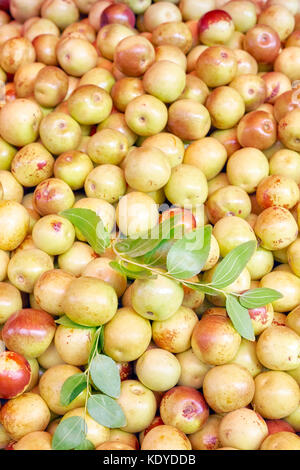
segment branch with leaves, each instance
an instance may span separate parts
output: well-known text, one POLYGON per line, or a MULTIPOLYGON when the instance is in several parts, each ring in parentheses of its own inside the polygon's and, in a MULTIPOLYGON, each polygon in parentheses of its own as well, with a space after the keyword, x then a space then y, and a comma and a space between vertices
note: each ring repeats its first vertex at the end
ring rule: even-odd
MULTIPOLYGON (((67 210, 62 213, 82 234, 97 254, 102 255, 108 247, 112 248, 116 256, 115 260, 110 262, 110 267, 131 279, 149 279, 161 275, 174 280, 189 288, 211 296, 223 296, 227 312, 235 328, 242 337, 251 341, 256 340, 248 309, 262 307, 282 297, 280 293, 272 289, 266 288, 251 289, 242 293, 230 292, 230 287, 239 277, 256 250, 256 241, 251 241, 241 244, 234 249, 218 263, 210 283, 192 282, 191 278, 201 273, 210 254, 212 227, 209 225, 184 233, 180 216, 175 215, 159 224, 148 233, 136 238, 121 238, 111 239, 101 220, 94 211, 79 208, 67 210), (178 237, 179 231, 183 236, 178 237)), ((102 353, 104 344, 103 333, 104 329, 101 325, 96 331, 86 371, 72 376, 64 384, 61 391, 61 405, 69 405, 81 392, 86 391, 85 411, 98 423, 109 428, 118 428, 127 424, 124 414, 116 400, 120 394, 120 377, 118 367, 112 359, 102 353)), ((62 419, 55 432, 52 445, 55 450, 84 449, 92 449, 94 445, 86 439, 87 430, 84 418, 75 416, 62 419)), ((64 316, 57 320, 57 323, 74 328, 84 328, 72 322, 68 317, 64 316)))

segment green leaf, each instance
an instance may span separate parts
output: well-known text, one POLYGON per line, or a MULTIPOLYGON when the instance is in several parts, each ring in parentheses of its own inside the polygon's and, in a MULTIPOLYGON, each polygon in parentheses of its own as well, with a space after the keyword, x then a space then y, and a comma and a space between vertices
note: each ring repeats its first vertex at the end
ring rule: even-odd
POLYGON ((135 265, 128 262, 126 263, 122 261, 112 261, 109 263, 112 268, 123 275, 124 275, 132 279, 139 279, 152 278, 154 277, 151 271, 145 267, 146 268, 141 268, 135 265))
POLYGON ((65 315, 62 316, 56 320, 55 319, 55 323, 62 325, 69 328, 78 329, 87 329, 94 330, 95 328, 78 324, 74 322, 65 315))
MULTIPOLYGON (((94 336, 90 352, 88 362, 89 365, 90 363, 97 352, 99 352, 100 347, 99 342, 100 344, 100 337, 101 337, 103 333, 102 332, 103 328, 101 325, 97 330, 94 336)), ((102 346, 101 349, 102 351, 102 346)))
POLYGON ((90 370, 91 377, 95 385, 100 391, 109 396, 117 399, 120 395, 120 389, 121 383, 119 370, 115 362, 111 358, 107 356, 102 354, 97 354, 94 358, 91 363, 90 370))
POLYGON ((78 446, 73 450, 95 450, 95 447, 92 442, 86 439, 84 439, 79 446, 78 446))
POLYGON ((192 231, 184 235, 182 239, 177 241, 171 248, 167 257, 167 267, 169 274, 179 279, 188 279, 199 273, 205 264, 209 254, 212 228, 211 226, 205 226, 192 231))
POLYGON ((90 416, 96 421, 100 424, 109 428, 117 428, 122 427, 126 425, 126 419, 122 409, 118 403, 113 399, 105 395, 100 394, 96 394, 91 396, 88 400, 87 406, 90 416))
POLYGON ((249 290, 243 294, 239 297, 240 302, 245 308, 250 309, 255 308, 262 307, 279 299, 283 297, 282 294, 275 290, 268 288, 259 288, 255 289, 249 290))
POLYGON ((248 310, 241 305, 240 304, 237 298, 230 294, 226 297, 226 309, 229 316, 232 322, 234 327, 241 336, 246 339, 251 341, 255 341, 255 337, 253 328, 250 316, 248 310))
POLYGON ((60 396, 60 401, 63 406, 68 406, 83 390, 87 388, 87 380, 85 374, 79 373, 69 377, 64 383, 61 389, 60 396))
POLYGON ((166 239, 170 239, 173 233, 175 225, 180 221, 182 215, 176 215, 164 221, 142 235, 138 238, 128 238, 116 243, 115 246, 116 250, 120 253, 124 253, 131 258, 136 258, 147 254, 151 252, 157 248, 161 241, 166 239))
POLYGON ((69 209, 62 212, 61 211, 61 215, 67 218, 82 234, 87 240, 90 245, 97 254, 102 254, 105 250, 110 244, 110 236, 107 230, 106 230, 102 221, 95 211, 94 211, 88 209, 76 208, 73 209, 69 209))
POLYGON ((52 446, 53 450, 70 450, 76 447, 80 446, 81 442, 85 439, 85 435, 87 428, 84 419, 78 416, 74 416, 64 420, 60 422, 54 434, 52 441, 52 446))
POLYGON ((239 276, 253 255, 256 249, 256 241, 249 241, 238 246, 228 253, 225 257, 219 264, 216 269, 214 273, 211 285, 215 287, 221 288, 226 287, 234 282, 239 276))
POLYGON ((166 267, 167 255, 171 248, 176 242, 176 240, 172 239, 168 239, 170 240, 162 240, 157 247, 148 253, 147 253, 143 256, 136 258, 136 262, 137 261, 141 264, 145 264, 148 266, 157 266, 166 267))

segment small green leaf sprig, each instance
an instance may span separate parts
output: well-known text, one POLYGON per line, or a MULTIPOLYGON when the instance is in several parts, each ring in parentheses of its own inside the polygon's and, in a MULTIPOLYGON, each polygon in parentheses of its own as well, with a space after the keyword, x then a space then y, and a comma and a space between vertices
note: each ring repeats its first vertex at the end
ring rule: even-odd
MULTIPOLYGON (((60 401, 63 406, 67 406, 86 389, 86 397, 84 411, 84 417, 74 416, 61 420, 54 434, 51 447, 55 450, 94 450, 94 446, 86 437, 88 431, 86 421, 87 412, 97 423, 109 428, 118 428, 126 425, 126 419, 122 409, 116 400, 120 395, 120 387, 121 383, 119 371, 117 364, 109 357, 101 353, 104 346, 103 328, 101 325, 95 332, 88 361, 88 365, 85 371, 71 376, 65 381, 62 387, 60 395, 60 401), (92 389, 97 389, 94 394, 92 389)), ((72 328, 86 328, 71 321, 67 316, 63 316, 56 322, 62 325, 72 328)))
MULTIPOLYGON (((184 286, 211 296, 224 296, 227 312, 235 328, 242 337, 251 341, 256 340, 248 309, 262 307, 282 297, 280 293, 272 289, 266 288, 251 289, 243 293, 230 292, 229 287, 239 277, 256 250, 256 241, 250 241, 237 246, 218 263, 210 283, 192 282, 191 278, 199 274, 205 265, 210 252, 212 227, 208 225, 193 230, 178 237, 178 231, 183 229, 180 215, 175 215, 159 224, 152 231, 137 238, 111 239, 101 220, 93 210, 76 208, 67 210, 62 213, 82 234, 97 254, 102 254, 111 246, 117 258, 109 263, 112 268, 131 279, 148 279, 161 275, 179 282, 184 286)), ((82 392, 86 389, 86 397, 84 418, 75 416, 64 419, 59 424, 53 437, 52 446, 54 450, 89 450, 95 448, 87 438, 87 425, 85 419, 87 412, 97 423, 110 428, 118 428, 126 425, 126 419, 122 409, 116 401, 120 394, 120 376, 117 364, 110 358, 102 353, 104 346, 104 329, 101 325, 95 332, 87 367, 85 372, 73 375, 64 382, 61 392, 61 404, 67 406, 82 392)), ((72 328, 88 328, 73 322, 66 316, 58 318, 57 323, 72 328)))

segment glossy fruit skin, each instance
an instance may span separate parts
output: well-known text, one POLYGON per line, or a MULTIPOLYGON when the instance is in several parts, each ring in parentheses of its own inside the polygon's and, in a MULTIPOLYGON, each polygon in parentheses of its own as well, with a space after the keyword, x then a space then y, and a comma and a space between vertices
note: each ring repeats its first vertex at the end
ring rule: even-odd
POLYGON ((68 364, 60 364, 50 367, 42 376, 39 383, 39 391, 41 396, 51 411, 59 415, 63 415, 67 412, 76 408, 84 406, 86 395, 86 391, 81 392, 67 407, 60 404, 60 393, 64 382, 71 376, 82 372, 79 368, 68 364))
POLYGON ((62 305, 62 301, 64 297, 65 293, 67 287, 74 277, 70 274, 62 270, 55 269, 47 271, 41 275, 37 281, 34 286, 34 296, 35 300, 41 309, 53 315, 61 315, 63 312, 62 305))
POLYGON ((247 32, 245 37, 244 44, 244 49, 252 55, 258 62, 265 63, 271 63, 275 60, 278 55, 280 48, 280 38, 277 32, 269 26, 265 25, 256 25, 247 32))
POLYGON ((74 193, 68 185, 62 180, 58 178, 50 178, 45 180, 44 180, 35 188, 34 195, 34 208, 40 215, 44 215, 57 214, 57 213, 72 207, 75 201, 74 193))
POLYGON ((200 19, 198 23, 198 32, 200 41, 204 44, 210 46, 228 41, 232 35, 234 31, 234 24, 230 15, 230 14, 223 10, 215 9, 204 14, 200 19))
POLYGON ((88 125, 98 124, 106 119, 110 114, 112 107, 112 99, 106 91, 95 85, 86 84, 88 85, 82 85, 74 90, 68 100, 68 109, 71 115, 78 123, 88 125))
POLYGON ((258 374, 262 372, 263 367, 258 360, 256 353, 256 343, 247 340, 242 338, 240 347, 235 357, 232 359, 231 364, 236 364, 243 367, 249 371, 253 378, 257 376, 258 374))
POLYGON ((282 294, 282 298, 277 300, 272 303, 275 311, 278 312, 288 312, 295 308, 299 305, 299 284, 299 278, 289 271, 280 271, 274 270, 263 277, 260 282, 260 287, 267 287, 271 288, 276 289, 282 294))
POLYGON ((247 408, 242 408, 229 413, 222 418, 219 429, 220 441, 223 446, 231 446, 240 450, 258 450, 263 441, 268 436, 268 428, 266 423, 262 417, 259 414, 252 410, 247 408))
POLYGON ((279 250, 284 248, 291 244, 297 237, 298 231, 297 223, 289 211, 283 207, 277 206, 271 206, 263 211, 259 216, 255 224, 254 229, 256 236, 260 238, 262 247, 271 250, 279 250))
POLYGON ((237 91, 231 87, 227 86, 220 86, 222 87, 215 88, 208 97, 206 101, 206 105, 211 117, 212 125, 218 129, 223 130, 229 129, 237 125, 244 114, 245 110, 245 105, 243 99, 237 91))
POLYGON ((105 343, 104 352, 118 362, 132 361, 138 359, 146 350, 151 340, 151 327, 150 322, 139 315, 130 307, 124 307, 119 309, 116 314, 110 322, 108 322, 104 330, 105 343), (124 333, 122 328, 124 319, 130 327, 124 333))
POLYGON ((114 61, 117 67, 124 75, 134 77, 139 77, 143 75, 153 63, 155 59, 155 51, 153 46, 149 40, 141 36, 130 36, 121 40, 117 45, 114 54, 114 61))
POLYGON ((291 425, 286 422, 287 421, 281 420, 266 420, 266 425, 267 423, 269 435, 279 432, 285 431, 288 432, 295 432, 291 425))
POLYGON ((208 418, 209 410, 202 394, 196 390, 189 387, 177 386, 165 393, 160 404, 160 414, 165 425, 174 426, 181 431, 188 434, 195 432, 201 428, 208 418))
POLYGON ((189 439, 192 445, 193 450, 216 450, 221 444, 218 435, 218 431, 219 427, 222 417, 218 415, 210 415, 202 428, 198 431, 194 433, 189 435, 189 439))
POLYGON ((237 246, 245 242, 250 241, 256 241, 255 233, 247 221, 237 216, 229 215, 220 219, 216 223, 213 229, 213 234, 217 241, 220 249, 220 253, 222 257, 226 256, 229 252, 237 246))
POLYGON ((129 128, 135 133, 141 136, 149 136, 154 135, 160 132, 165 128, 168 118, 168 112, 165 104, 163 103, 157 98, 151 95, 142 95, 133 99, 127 106, 125 110, 125 121, 129 128))
POLYGON ((155 415, 157 406, 155 396, 153 392, 147 388, 137 380, 126 380, 121 383, 121 393, 117 401, 123 410, 127 420, 127 424, 121 428, 122 430, 133 433, 140 432, 150 425, 155 415))
POLYGON ((229 318, 224 317, 217 315, 203 316, 202 318, 194 328, 191 341, 193 351, 200 360, 211 365, 219 365, 224 364, 233 359, 237 352, 241 342, 241 338, 234 328, 229 318))
POLYGON ((164 23, 168 21, 181 21, 182 17, 180 12, 177 6, 170 3, 165 2, 159 5, 155 4, 150 5, 146 10, 143 15, 143 19, 146 31, 152 32, 158 24, 164 23))
POLYGON ((38 358, 38 362, 42 368, 46 370, 49 369, 55 366, 65 364, 65 363, 59 355, 55 346, 54 341, 52 341, 52 342, 45 352, 38 358))
POLYGON ((28 309, 23 309, 12 315, 6 322, 2 331, 2 336, 7 347, 11 350, 23 355, 30 357, 37 357, 43 353, 48 347, 53 339, 56 328, 56 326, 52 316, 40 310, 28 309))
POLYGON ((185 151, 184 158, 183 162, 189 164, 193 165, 197 167, 202 171, 203 171, 207 179, 210 180, 218 175, 224 166, 227 159, 227 152, 225 146, 221 144, 218 140, 211 137, 206 137, 196 141, 189 145, 185 151), (202 157, 205 155, 205 158, 202 157))
POLYGON ((17 153, 14 157, 11 164, 11 172, 19 182, 21 184, 26 187, 29 187, 37 185, 45 179, 52 177, 54 163, 54 159, 50 153, 39 143, 33 143, 25 146, 20 150, 17 153))
POLYGON ((274 64, 274 70, 281 73, 285 74, 291 81, 297 80, 300 59, 299 48, 297 47, 286 47, 279 55, 276 60, 274 64))
POLYGON ((252 309, 248 309, 255 335, 259 335, 266 329, 271 325, 274 317, 274 311, 272 305, 273 304, 269 304, 265 306, 252 309))
POLYGON ((212 223, 215 223, 223 217, 231 215, 240 217, 246 219, 249 215, 251 211, 251 202, 249 197, 247 193, 241 188, 232 185, 228 185, 215 191, 209 198, 207 202, 208 217, 212 223))
POLYGON ((0 231, 0 249, 5 250, 14 250, 21 244, 28 232, 29 226, 29 215, 26 209, 20 204, 14 201, 0 201, 0 218, 1 226, 4 227, 5 225, 5 230, 0 231), (8 225, 8 219, 10 222, 8 225))
POLYGON ((127 155, 125 170, 125 178, 130 187, 135 190, 145 192, 156 191, 165 186, 169 179, 171 174, 171 168, 167 159, 162 151, 153 147, 154 148, 148 147, 143 147, 134 149, 127 155))
POLYGON ((38 104, 28 99, 20 98, 8 103, 1 109, 0 116, 0 123, 1 135, 9 144, 21 147, 35 141, 38 135, 39 127, 42 117, 42 112, 38 104), (13 132, 9 122, 11 123, 12 115, 15 126, 13 132))
POLYGON ((18 451, 27 450, 31 451, 36 450, 52 450, 51 443, 52 439, 52 435, 50 433, 41 431, 35 431, 28 434, 19 440, 14 446, 13 450, 20 450, 18 451))
POLYGON ((237 186, 239 186, 247 192, 250 193, 254 192, 263 178, 268 176, 269 170, 269 166, 268 161, 264 154, 258 149, 251 147, 238 150, 229 158, 227 166, 227 174, 230 184, 237 186))
POLYGON ((145 437, 141 446, 141 450, 162 450, 162 448, 165 450, 179 450, 177 449, 186 450, 191 450, 191 444, 189 440, 186 435, 174 426, 164 425, 160 425, 162 426, 157 426, 149 431, 145 437))
POLYGON ((299 131, 295 123, 298 118, 300 114, 300 109, 296 108, 285 115, 279 122, 278 129, 278 133, 280 141, 282 142, 284 146, 291 150, 298 151, 300 150, 299 137, 299 131))
POLYGON ((124 112, 129 102, 136 97, 141 96, 144 92, 142 81, 141 79, 134 77, 123 77, 116 82, 113 86, 111 92, 111 96, 113 100, 114 105, 119 111, 124 112))
POLYGON ((248 405, 253 398, 255 389, 253 379, 249 371, 237 364, 226 364, 211 368, 204 377, 203 386, 203 391, 205 399, 210 407, 217 413, 227 413, 248 405))
POLYGON ((116 165, 120 164, 126 155, 128 151, 128 141, 124 135, 117 130, 111 129, 103 129, 92 136, 88 144, 87 153, 93 162, 99 164, 112 164, 116 165))
POLYGON ((82 272, 82 276, 95 277, 101 279, 106 282, 110 284, 115 290, 118 297, 121 297, 124 293, 127 287, 127 280, 126 276, 121 274, 116 271, 110 266, 111 258, 102 256, 102 257, 91 260, 85 267, 82 272))
POLYGON ((153 391, 164 392, 175 386, 178 382, 181 372, 181 368, 179 362, 173 354, 163 349, 154 348, 147 351, 141 356, 139 358, 136 364, 136 374, 141 383, 153 391))
POLYGON ((162 132, 152 136, 148 137, 143 141, 142 146, 143 147, 147 146, 151 146, 155 147, 164 152, 165 156, 166 156, 172 169, 175 165, 176 166, 182 162, 184 154, 184 146, 181 140, 175 135, 171 133, 166 132, 162 132))
POLYGON ((225 46, 218 45, 205 49, 199 56, 195 65, 195 70, 198 77, 209 87, 215 87, 227 85, 229 83, 234 79, 237 69, 237 60, 232 50, 225 46))
POLYGON ((15 287, 10 284, 6 282, 0 282, 0 324, 4 324, 11 315, 16 311, 22 309, 22 300, 20 292, 15 287))
POLYGON ((155 344, 159 347, 173 353, 180 353, 189 349, 192 332, 198 320, 197 316, 193 310, 182 305, 169 319, 161 321, 154 321, 152 324, 152 334, 155 344))
POLYGON ((113 61, 116 48, 119 42, 125 38, 131 36, 135 36, 136 32, 131 28, 127 26, 119 24, 109 24, 102 27, 98 33, 96 41, 96 45, 103 57, 112 61, 113 61))
POLYGON ((28 392, 10 400, 4 405, 0 412, 0 418, 4 427, 13 439, 18 440, 24 436, 31 432, 45 430, 50 420, 50 412, 44 400, 36 393, 28 392))
POLYGON ((115 165, 109 164, 104 164, 95 167, 86 178, 84 186, 87 197, 95 198, 94 197, 102 199, 110 203, 115 203, 126 193, 126 183, 124 173, 122 169, 115 165))
POLYGON ((53 111, 42 119, 40 127, 40 135, 43 145, 53 154, 58 155, 66 151, 75 150, 79 144, 81 137, 81 130, 79 124, 70 116, 64 113, 56 111, 53 111))
POLYGON ((123 4, 111 4, 102 11, 101 17, 100 28, 108 24, 116 23, 121 24, 128 26, 135 27, 135 16, 132 10, 127 6, 123 4))
POLYGON ((263 418, 272 419, 279 419, 284 418, 293 412, 297 407, 300 393, 298 384, 292 377, 285 372, 279 371, 268 371, 260 374, 255 378, 255 392, 252 404, 257 412, 260 413, 263 418))
POLYGON ((157 98, 166 103, 171 103, 179 98, 185 87, 186 83, 186 78, 185 71, 178 65, 168 60, 161 60, 151 65, 144 75, 143 78, 143 86, 145 91, 150 94, 157 97, 157 98))
POLYGON ((97 53, 95 47, 85 39, 77 38, 69 38, 67 37, 59 42, 56 49, 57 55, 57 59, 62 69, 69 75, 82 77, 81 76, 85 73, 91 69, 96 66, 97 60, 97 53), (73 55, 73 60, 68 59, 69 53, 72 59, 72 53, 73 55), (74 51, 76 51, 75 59, 74 56, 74 51))
POLYGON ((63 305, 64 312, 74 321, 85 326, 98 326, 108 322, 115 314, 117 310, 118 300, 115 290, 109 285, 100 279, 85 277, 72 280, 67 290, 63 305))
POLYGON ((300 338, 294 331, 287 327, 281 327, 273 326, 266 329, 259 337, 256 350, 259 361, 267 368, 273 370, 289 370, 296 369, 300 364, 299 352, 300 350, 300 338), (274 347, 275 343, 277 347, 274 347))
POLYGON ((296 205, 299 200, 300 194, 298 186, 292 178, 288 178, 284 176, 278 175, 272 175, 263 180, 258 186, 256 196, 258 203, 261 207, 265 209, 271 206, 275 206, 275 205, 284 207, 287 209, 292 209, 296 205))
POLYGON ((180 48, 185 54, 191 49, 192 45, 192 34, 189 28, 185 23, 181 22, 176 22, 172 21, 170 22, 162 23, 155 28, 152 33, 152 41, 155 47, 162 45, 172 45, 180 48))
POLYGON ((284 150, 279 150, 273 154, 269 162, 270 166, 270 175, 279 175, 284 177, 291 178, 298 184, 300 183, 299 170, 300 169, 299 164, 298 157, 298 153, 294 151, 286 149, 282 149, 284 150))
POLYGON ((72 190, 77 190, 83 188, 85 180, 88 175, 93 169, 93 164, 91 160, 87 154, 76 150, 74 150, 69 152, 65 152, 58 157, 55 161, 54 168, 53 167, 55 177, 62 180, 69 185, 72 190))
POLYGON ((47 66, 41 69, 36 78, 34 88, 34 95, 38 103, 43 106, 51 108, 56 106, 63 101, 67 93, 68 89, 68 78, 67 74, 57 67, 53 66, 47 66))
POLYGON ((171 174, 170 178, 164 189, 166 196, 171 203, 177 206, 189 209, 199 207, 206 199, 208 191, 207 182, 205 175, 199 168, 189 164, 182 164, 173 168, 171 174))
POLYGON ((270 147, 276 142, 277 132, 277 128, 275 119, 268 113, 264 111, 257 110, 249 113, 244 116, 240 121, 238 125, 237 131, 238 139, 240 143, 243 147, 248 147, 252 146, 261 150, 266 149, 270 147))
POLYGON ((168 129, 178 137, 184 140, 195 140, 200 139, 206 136, 211 126, 211 119, 208 110, 199 102, 189 99, 178 99, 176 102, 172 103, 169 109, 168 122, 168 129), (182 119, 184 115, 186 119, 182 119))
POLYGON ((286 320, 286 326, 293 330, 299 335, 300 331, 299 322, 300 316, 300 312, 298 306, 294 309, 287 315, 286 320))
POLYGON ((260 450, 300 450, 300 438, 293 433, 289 432, 281 431, 283 432, 278 432, 267 437, 263 442, 261 446, 260 450))
POLYGON ((30 249, 18 251, 11 259, 8 266, 8 278, 13 285, 23 292, 32 293, 33 291, 34 285, 40 275, 50 269, 53 269, 53 259, 43 251, 36 248, 30 248, 30 249))
POLYGON ((55 50, 57 44, 59 40, 58 37, 53 34, 43 34, 36 37, 32 42, 35 49, 37 61, 49 66, 56 66, 57 62, 55 50))
POLYGON ((91 350, 92 343, 96 329, 92 329, 82 328, 69 328, 62 325, 59 325, 56 331, 54 340, 56 348, 62 360, 68 364, 76 366, 84 366, 88 361, 91 350))
POLYGON ((15 352, 9 351, 5 351, 0 353, 0 361, 1 365, 0 378, 0 397, 4 399, 9 399, 14 398, 24 392, 30 381, 31 370, 29 362, 21 355, 15 352))
POLYGON ((75 237, 75 229, 69 221, 62 217, 55 214, 50 214, 40 219, 35 225, 32 232, 33 239, 37 247, 50 255, 59 255, 67 251, 73 244, 75 237))
POLYGON ((156 279, 137 279, 134 283, 132 290, 132 304, 134 309, 142 316, 151 320, 165 320, 172 316, 177 311, 181 304, 183 299, 184 293, 181 285, 174 280, 169 279, 159 274, 156 279))
POLYGON ((270 26, 278 32, 281 41, 284 42, 294 29, 295 21, 293 14, 283 5, 273 4, 263 11, 259 17, 258 23, 261 24, 270 26))

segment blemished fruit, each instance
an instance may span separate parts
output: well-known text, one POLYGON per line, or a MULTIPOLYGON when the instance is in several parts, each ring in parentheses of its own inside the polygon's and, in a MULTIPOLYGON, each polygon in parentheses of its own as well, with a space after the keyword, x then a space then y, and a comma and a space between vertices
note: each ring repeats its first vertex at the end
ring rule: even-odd
POLYGON ((41 396, 35 393, 29 392, 21 395, 6 402, 0 412, 1 422, 13 440, 19 440, 30 432, 39 431, 44 431, 49 423, 50 419, 50 411, 46 403, 41 396))
POLYGON ((155 416, 157 405, 154 393, 137 380, 124 380, 121 385, 121 394, 117 401, 123 410, 126 417, 127 423, 121 429, 128 432, 135 433, 139 432, 149 426, 155 416))
POLYGON ((298 0, 29 0, 0 0, 0 450, 56 450, 56 446, 102 450, 299 450, 300 416, 300 125, 300 9, 298 0), (120 379, 121 392, 108 395, 99 387, 91 364, 99 352, 97 360, 114 361, 115 374, 107 374, 103 389, 120 379), (243 254, 226 269, 224 286, 213 287, 225 257, 248 241, 254 251, 242 268, 243 254), (67 445, 78 432, 67 433, 57 442, 59 427, 82 418, 86 423, 85 441, 78 446, 67 445), (111 429, 111 406, 119 405, 125 416, 123 423, 111 429), (261 288, 275 290, 282 295, 275 300, 257 300, 261 288), (157 242, 154 235, 160 223, 167 229, 165 240, 157 242), (210 245, 200 261, 198 254, 211 229, 210 245), (89 223, 83 227, 86 212, 71 212, 75 209, 91 210, 89 223), (96 400, 105 403, 96 418, 93 411, 96 400), (255 304, 244 300, 254 288, 255 304), (193 241, 195 252, 190 253, 190 237, 193 241), (226 277, 238 272, 233 282, 226 277))
POLYGON ((178 429, 186 434, 190 434, 199 430, 208 419, 209 409, 207 404, 202 394, 198 391, 192 388, 183 386, 177 386, 165 393, 160 404, 160 414, 164 424, 174 426, 178 429))

